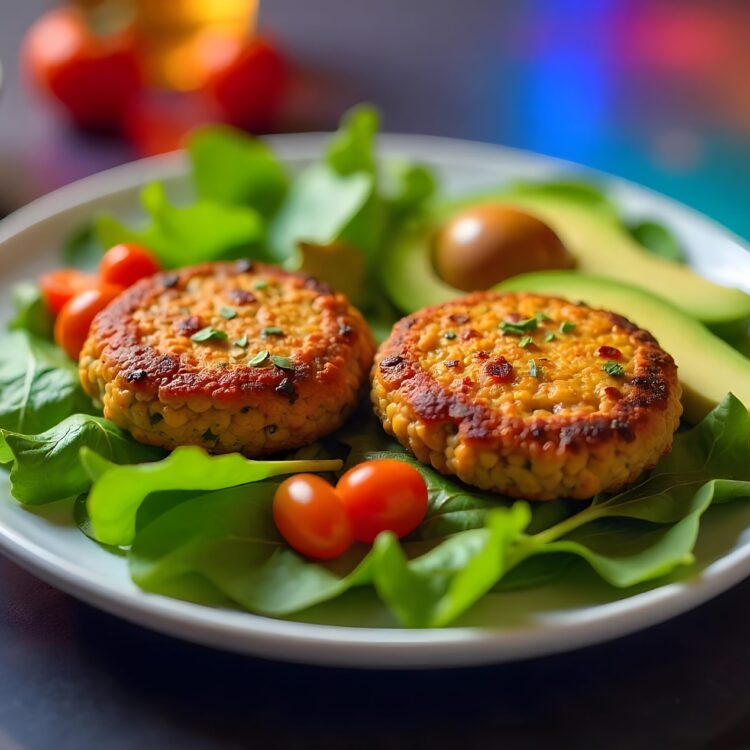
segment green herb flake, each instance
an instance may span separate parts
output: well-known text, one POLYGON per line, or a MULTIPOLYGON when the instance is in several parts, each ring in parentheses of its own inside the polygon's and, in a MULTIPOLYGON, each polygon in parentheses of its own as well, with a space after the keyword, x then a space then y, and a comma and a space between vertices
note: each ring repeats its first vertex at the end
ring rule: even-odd
POLYGON ((612 377, 620 377, 624 375, 624 369, 622 365, 614 361, 606 361, 602 366, 602 370, 606 373, 612 377))
POLYGON ((444 333, 444 338, 451 340, 456 339, 457 335, 455 331, 448 331, 444 333))
POLYGON ((541 367, 539 367, 534 359, 530 359, 529 362, 529 373, 532 377, 536 378, 540 377, 541 373, 541 367))
POLYGON ((562 321, 559 327, 559 331, 562 333, 569 333, 576 329, 576 324, 568 321, 562 321))
POLYGON ((264 363, 269 358, 270 354, 267 350, 262 350, 249 360, 248 363, 251 366, 258 366, 264 363))
POLYGON ((276 355, 270 355, 270 359, 273 364, 278 367, 282 369, 289 370, 294 370, 294 365, 291 359, 287 357, 276 355))
POLYGON ((535 317, 539 323, 551 321, 551 318, 545 313, 541 311, 538 311, 535 315, 535 317))
POLYGON ((220 314, 223 318, 227 320, 231 320, 237 317, 237 311, 233 308, 226 306, 224 306, 219 309, 220 314))
POLYGON ((191 336, 191 340, 196 343, 204 343, 212 340, 221 341, 225 340, 229 337, 226 332, 214 328, 208 325, 191 336))
POLYGON ((247 347, 249 343, 247 335, 243 335, 242 337, 234 341, 234 345, 241 348, 245 348, 247 347))
POLYGON ((268 282, 264 280, 258 280, 254 285, 254 289, 259 290, 263 290, 267 288, 268 286, 268 282))
POLYGON ((533 344, 533 340, 531 336, 525 335, 519 341, 519 346, 524 349, 528 347, 533 344))
POLYGON ((546 343, 547 342, 551 342, 555 340, 556 336, 554 332, 550 331, 548 331, 545 335, 544 339, 546 343))
POLYGON ((520 335, 537 329, 539 320, 535 317, 517 322, 502 321, 499 326, 500 330, 505 334, 516 335, 520 335))
POLYGON ((262 329, 261 333, 264 338, 275 336, 284 336, 284 332, 280 327, 276 326, 267 326, 262 329))

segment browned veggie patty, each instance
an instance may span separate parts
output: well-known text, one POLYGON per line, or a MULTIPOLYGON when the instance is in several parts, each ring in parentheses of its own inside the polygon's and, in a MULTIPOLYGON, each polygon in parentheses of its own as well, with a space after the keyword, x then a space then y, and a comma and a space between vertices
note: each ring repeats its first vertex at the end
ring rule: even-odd
POLYGON ((96 317, 80 357, 80 375, 84 390, 103 406, 104 416, 130 432, 140 441, 169 448, 192 443, 218 453, 240 451, 251 457, 304 446, 337 428, 350 412, 365 380, 375 351, 372 337, 359 312, 346 299, 311 277, 289 273, 275 267, 242 261, 201 265, 158 275, 135 284, 96 317))
POLYGON ((674 360, 659 347, 653 336, 617 314, 558 299, 533 294, 480 292, 414 313, 398 322, 376 356, 371 399, 384 427, 421 460, 472 485, 528 499, 589 498, 601 491, 616 489, 633 481, 670 449, 681 412, 681 389, 674 360))

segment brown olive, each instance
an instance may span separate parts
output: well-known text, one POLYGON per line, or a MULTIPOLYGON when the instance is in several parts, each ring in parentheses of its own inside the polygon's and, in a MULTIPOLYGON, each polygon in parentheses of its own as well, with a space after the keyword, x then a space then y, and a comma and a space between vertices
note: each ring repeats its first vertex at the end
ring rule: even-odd
POLYGON ((438 274, 449 284, 464 291, 488 289, 506 278, 526 272, 571 268, 576 263, 553 230, 541 220, 516 208, 504 204, 488 203, 473 206, 460 212, 447 221, 437 234, 435 248, 435 263, 438 274))

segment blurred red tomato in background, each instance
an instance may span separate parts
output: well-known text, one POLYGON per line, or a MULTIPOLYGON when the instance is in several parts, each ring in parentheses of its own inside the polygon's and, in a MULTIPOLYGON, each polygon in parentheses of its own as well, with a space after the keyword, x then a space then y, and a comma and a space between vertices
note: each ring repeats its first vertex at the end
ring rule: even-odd
POLYGON ((142 80, 132 32, 127 29, 104 35, 97 34, 88 24, 85 15, 76 8, 64 7, 49 12, 38 19, 31 27, 24 41, 22 57, 25 70, 37 87, 61 104, 76 125, 86 129, 111 130, 119 127, 123 114, 142 88, 142 80))

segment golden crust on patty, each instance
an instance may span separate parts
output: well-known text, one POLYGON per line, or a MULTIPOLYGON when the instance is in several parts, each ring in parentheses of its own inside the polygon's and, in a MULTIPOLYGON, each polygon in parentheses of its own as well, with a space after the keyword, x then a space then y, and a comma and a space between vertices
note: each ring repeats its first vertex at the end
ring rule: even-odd
POLYGON ((379 350, 372 373, 372 400, 384 428, 425 463, 481 488, 530 499, 589 498, 602 491, 611 491, 633 481, 670 449, 681 412, 680 390, 675 363, 650 334, 618 315, 560 299, 531 294, 480 292, 414 313, 400 321, 379 350))
POLYGON ((315 279, 249 261, 201 265, 158 275, 135 284, 96 317, 79 359, 80 377, 85 391, 103 406, 105 417, 131 432, 140 441, 169 448, 192 443, 216 453, 240 451, 251 457, 304 446, 337 428, 351 411, 367 375, 375 347, 364 320, 343 295, 336 294, 315 279))

